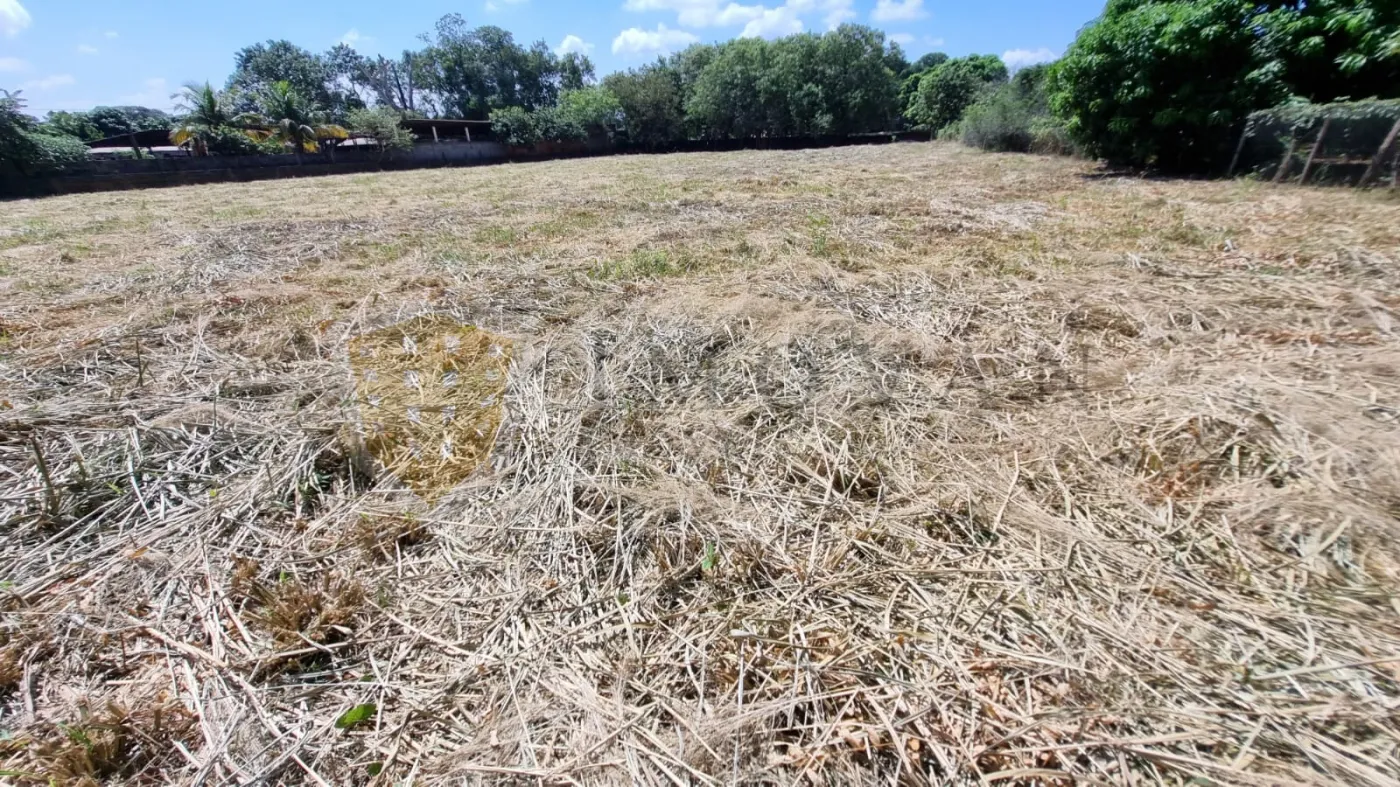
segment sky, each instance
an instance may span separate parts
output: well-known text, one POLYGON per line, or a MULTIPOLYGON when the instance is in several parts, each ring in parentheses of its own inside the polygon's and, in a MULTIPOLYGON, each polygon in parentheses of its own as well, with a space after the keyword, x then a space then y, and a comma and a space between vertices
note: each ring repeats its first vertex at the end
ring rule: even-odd
POLYGON ((1104 0, 695 0, 473 0, 451 3, 428 0, 403 5, 366 0, 257 6, 240 3, 180 3, 150 0, 0 0, 0 89, 22 90, 30 113, 40 116, 51 110, 83 110, 99 105, 139 105, 171 109, 171 94, 186 82, 207 80, 221 86, 231 71, 234 51, 255 42, 282 38, 321 53, 343 40, 365 54, 395 55, 422 45, 418 39, 441 15, 456 12, 473 25, 493 24, 511 31, 522 44, 544 39, 553 50, 586 52, 600 75, 640 65, 695 42, 715 42, 741 36, 775 37, 802 31, 820 32, 843 22, 857 22, 883 30, 913 58, 935 49, 954 55, 1001 54, 1012 68, 1051 59, 1063 52, 1080 28, 1101 12, 1104 0))

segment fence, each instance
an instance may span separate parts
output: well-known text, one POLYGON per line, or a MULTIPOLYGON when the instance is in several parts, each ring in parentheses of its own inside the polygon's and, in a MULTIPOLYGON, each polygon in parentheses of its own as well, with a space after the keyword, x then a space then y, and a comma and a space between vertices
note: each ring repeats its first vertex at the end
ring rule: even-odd
POLYGON ((1246 121, 1228 173, 1252 171, 1275 182, 1324 182, 1352 184, 1360 187, 1387 180, 1393 189, 1400 171, 1400 100, 1369 101, 1322 104, 1292 104, 1252 113, 1246 121))

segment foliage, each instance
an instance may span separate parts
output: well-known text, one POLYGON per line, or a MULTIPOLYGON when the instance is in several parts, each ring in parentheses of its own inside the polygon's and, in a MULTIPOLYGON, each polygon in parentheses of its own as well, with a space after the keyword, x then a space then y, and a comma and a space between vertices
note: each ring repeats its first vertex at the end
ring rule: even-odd
POLYGON ((1314 126, 1325 118, 1349 122, 1380 120, 1392 123, 1400 117, 1400 100, 1364 100, 1362 101, 1315 104, 1308 102, 1292 102, 1251 113, 1248 117, 1248 125, 1251 129, 1264 126, 1285 127, 1293 129, 1306 129, 1314 126))
POLYGON ((287 82, 275 82, 258 97, 260 115, 248 118, 264 128, 264 134, 297 152, 316 152, 319 142, 341 140, 348 138, 348 133, 343 127, 328 122, 326 113, 316 109, 287 82))
POLYGON ((907 110, 908 119, 918 126, 938 130, 957 122, 974 102, 988 89, 1008 81, 1008 71, 1001 59, 994 55, 975 55, 946 61, 923 75, 907 110))
POLYGON ((1233 132, 1249 112, 1278 104, 1293 95, 1320 102, 1346 96, 1400 97, 1400 5, 1390 0, 1319 0, 1259 3, 1248 0, 1209 0, 1161 2, 1150 0, 1113 0, 1097 23, 1085 29, 1051 73, 1051 101, 1072 136, 1091 154, 1119 163, 1181 171, 1219 169, 1230 155, 1233 132))
MULTIPOLYGON (((509 107, 522 107, 529 110, 553 105, 557 99, 563 74, 560 60, 542 40, 526 47, 517 44, 510 32, 492 25, 471 29, 460 15, 449 14, 438 21, 428 47, 417 56, 418 77, 438 111, 447 117, 467 119, 487 119, 493 110, 509 107)), ((592 65, 584 58, 570 58, 569 84, 581 87, 592 75, 592 65)))
POLYGON ((86 112, 50 111, 41 125, 43 132, 58 136, 70 136, 85 141, 92 141, 104 138, 103 134, 86 112))
POLYGON ((342 119, 350 109, 364 105, 358 96, 340 81, 337 69, 346 65, 343 51, 338 62, 330 56, 320 56, 284 40, 271 40, 246 47, 235 54, 235 69, 226 85, 231 90, 236 90, 241 98, 237 108, 241 111, 253 111, 258 108, 259 98, 279 83, 287 83, 295 93, 318 110, 328 112, 333 119, 342 119))
POLYGON ((823 35, 801 34, 770 41, 756 38, 739 39, 713 48, 712 56, 703 59, 694 48, 688 55, 690 63, 705 61, 686 91, 684 110, 692 134, 717 138, 773 137, 860 133, 887 129, 893 117, 898 84, 890 65, 891 57, 902 62, 902 55, 887 45, 881 32, 857 25, 844 25, 823 35))
POLYGON ((605 87, 599 85, 566 91, 560 95, 559 112, 581 127, 587 136, 605 136, 610 139, 614 138, 623 128, 623 108, 617 96, 605 87))
POLYGON ((519 107, 508 107, 493 111, 491 118, 496 136, 510 145, 526 147, 545 141, 568 141, 585 139, 588 133, 578 119, 569 115, 559 107, 545 107, 532 111, 519 107))
POLYGON ((956 129, 956 135, 964 144, 992 151, 1028 152, 1032 148, 1033 138, 1031 128, 1035 115, 1029 103, 1024 100, 1015 86, 1009 84, 995 88, 969 107, 961 121, 948 128, 956 129))
POLYGON ((169 128, 173 119, 163 111, 137 106, 125 106, 115 107, 101 106, 85 112, 50 112, 38 129, 43 133, 56 136, 69 136, 84 141, 90 141, 129 134, 134 132, 169 128))
POLYGON ((594 65, 586 55, 572 52, 559 57, 559 86, 562 91, 577 91, 596 83, 594 65))
POLYGON ((625 137, 631 144, 648 149, 659 149, 685 137, 686 120, 682 103, 683 97, 680 81, 681 72, 664 63, 657 63, 643 68, 611 74, 603 81, 603 86, 616 96, 622 108, 625 137))
POLYGON ((74 136, 44 134, 35 120, 24 112, 25 103, 19 91, 13 93, 0 90, 0 174, 31 175, 62 168, 87 160, 88 151, 85 145, 74 136))
POLYGON ((347 120, 349 130, 375 141, 382 153, 397 150, 407 150, 413 148, 414 138, 410 132, 402 127, 399 113, 389 108, 362 108, 351 110, 347 120))
POLYGON ((194 155, 201 156, 216 153, 224 155, 239 155, 257 152, 259 133, 248 127, 258 119, 248 114, 235 112, 236 98, 231 91, 219 92, 206 82, 202 84, 187 83, 178 95, 177 109, 182 113, 171 132, 170 139, 174 145, 188 146, 194 155))

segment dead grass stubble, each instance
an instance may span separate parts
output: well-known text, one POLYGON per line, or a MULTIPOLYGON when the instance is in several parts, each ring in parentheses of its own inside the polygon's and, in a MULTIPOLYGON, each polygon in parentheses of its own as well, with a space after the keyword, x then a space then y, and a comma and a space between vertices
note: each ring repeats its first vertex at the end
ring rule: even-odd
MULTIPOLYGON (((463 779, 591 783, 1186 783, 1391 783, 1400 778, 1400 607, 1395 600, 1400 467, 1395 377, 1364 371, 1400 361, 1375 280, 1279 280, 1137 259, 1050 279, 966 262, 848 272, 819 261, 653 284, 594 282, 563 320, 538 270, 502 271, 457 282, 482 291, 433 310, 481 321, 471 298, 490 299, 486 329, 519 337, 493 466, 429 507, 343 448, 351 386, 342 349, 353 335, 403 314, 359 314, 322 327, 309 354, 275 361, 231 352, 197 319, 106 332, 79 346, 22 348, 0 365, 14 408, 0 411, 0 560, 6 567, 0 646, 0 769, 18 783, 455 783, 463 779), (1305 338, 1356 327, 1308 327, 1308 302, 1340 315, 1351 291, 1376 316, 1362 357, 1305 338), (340 713, 373 702, 374 720, 339 731, 340 713)), ((1017 197, 999 212, 958 208, 955 232, 1013 232, 1044 218, 1017 197)), ((786 171, 782 155, 734 154, 748 166, 786 171)))

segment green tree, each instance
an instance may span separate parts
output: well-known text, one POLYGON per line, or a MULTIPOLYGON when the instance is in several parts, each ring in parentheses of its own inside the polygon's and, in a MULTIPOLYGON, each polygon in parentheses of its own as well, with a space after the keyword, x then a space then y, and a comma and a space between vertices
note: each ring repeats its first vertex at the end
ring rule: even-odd
POLYGON ((186 84, 177 96, 177 110, 182 112, 170 134, 171 143, 181 146, 188 145, 195 156, 205 156, 211 153, 235 154, 255 152, 259 132, 248 127, 259 119, 247 113, 239 113, 234 108, 235 102, 229 93, 217 91, 207 82, 200 84, 191 82, 186 84))
POLYGON ((414 137, 410 132, 402 127, 400 115, 397 111, 386 107, 358 108, 350 111, 347 122, 350 130, 359 136, 373 140, 379 150, 381 159, 395 151, 408 150, 414 146, 414 137))
POLYGON ((61 169, 87 160, 87 147, 75 137, 64 135, 60 136, 41 133, 36 120, 24 112, 25 104, 20 91, 11 92, 0 90, 0 175, 31 176, 49 170, 61 169))
POLYGON ((571 52, 565 54, 559 58, 559 86, 561 91, 580 90, 596 82, 594 66, 590 59, 585 55, 579 53, 571 52))
POLYGON ((1246 24, 1254 6, 1250 0, 1207 0, 1203 2, 1112 4, 1101 20, 1084 30, 1051 72, 1051 102, 1057 113, 1066 119, 1067 130, 1091 155, 1119 163, 1175 170, 1209 169, 1227 155, 1229 129, 1250 111, 1280 102, 1287 94, 1280 65, 1259 57, 1257 33, 1246 24))
POLYGON ((334 50, 327 56, 318 55, 284 40, 271 40, 246 47, 235 54, 235 67, 226 88, 236 91, 241 98, 238 109, 242 111, 256 110, 259 98, 276 83, 287 82, 294 92, 335 119, 341 119, 351 109, 364 104, 348 85, 342 83, 337 69, 346 66, 345 53, 334 50))
POLYGON ((908 109, 908 117, 913 123, 935 130, 942 129, 960 120, 967 108, 992 87, 1008 82, 1008 72, 1004 63, 996 55, 975 55, 967 57, 948 60, 929 71, 920 78, 917 90, 908 109))
POLYGON ((47 115, 41 127, 44 132, 60 136, 70 136, 85 141, 92 141, 103 138, 103 134, 85 112, 51 111, 47 115))
POLYGON ((682 93, 679 73, 663 61, 637 69, 611 74, 603 80, 603 86, 616 96, 622 108, 625 137, 631 144, 650 149, 659 149, 685 138, 686 118, 682 105, 682 93))
MULTIPOLYGON (((527 48, 519 45, 508 31, 492 25, 471 29, 460 15, 449 14, 438 21, 428 47, 417 56, 417 75, 422 88, 430 93, 438 111, 447 116, 468 119, 486 119, 494 109, 517 106, 529 109, 553 105, 557 100, 561 79, 560 61, 542 40, 527 48)), ((574 65, 579 71, 570 78, 584 78, 582 62, 574 60, 574 65)))
POLYGON ((567 118, 582 128, 589 137, 603 136, 612 139, 623 129, 623 109, 618 97, 604 86, 592 86, 563 92, 560 97, 559 111, 567 118))
POLYGON ((316 109, 287 82, 275 82, 258 97, 260 114, 249 118, 265 128, 265 132, 270 138, 290 147, 300 160, 301 152, 316 152, 320 143, 348 139, 348 132, 341 126, 329 122, 325 113, 316 109))
POLYGON ((1230 155, 1233 131, 1247 114, 1297 96, 1315 101, 1354 98, 1400 96, 1400 5, 1390 0, 1183 0, 1112 0, 1101 17, 1085 29, 1051 72, 1049 89, 1054 110, 1065 119, 1068 131, 1088 153, 1118 163, 1180 171, 1208 171, 1220 168, 1230 155))

